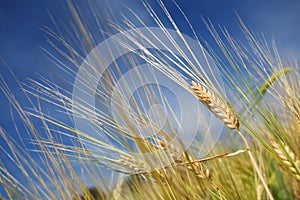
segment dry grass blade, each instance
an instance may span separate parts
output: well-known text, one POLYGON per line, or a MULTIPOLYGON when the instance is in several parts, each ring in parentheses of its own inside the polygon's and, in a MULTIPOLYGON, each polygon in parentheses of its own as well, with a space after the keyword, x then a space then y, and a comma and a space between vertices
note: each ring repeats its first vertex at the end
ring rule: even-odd
POLYGON ((218 118, 222 119, 226 126, 231 129, 238 129, 239 127, 239 122, 237 118, 232 110, 229 105, 219 98, 213 93, 206 88, 201 84, 193 81, 191 87, 194 93, 198 98, 198 99, 206 105, 218 118))
POLYGON ((290 149, 288 145, 282 142, 282 145, 274 141, 272 143, 274 150, 282 162, 284 166, 288 168, 291 173, 295 178, 298 181, 300 181, 300 162, 299 158, 297 158, 293 151, 290 149))

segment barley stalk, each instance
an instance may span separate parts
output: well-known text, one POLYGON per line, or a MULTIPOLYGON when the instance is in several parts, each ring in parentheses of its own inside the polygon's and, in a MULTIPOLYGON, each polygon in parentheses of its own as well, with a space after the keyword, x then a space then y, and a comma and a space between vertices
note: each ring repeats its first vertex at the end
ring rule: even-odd
POLYGON ((200 101, 204 103, 216 116, 222 120, 228 128, 233 129, 238 129, 239 127, 239 122, 229 105, 222 100, 213 93, 207 89, 201 84, 193 81, 191 87, 193 91, 200 101))
POLYGON ((290 149, 288 145, 282 142, 281 141, 282 145, 274 141, 271 142, 274 150, 282 162, 284 166, 288 168, 291 173, 295 178, 298 181, 300 181, 300 162, 299 158, 297 158, 294 152, 290 149))

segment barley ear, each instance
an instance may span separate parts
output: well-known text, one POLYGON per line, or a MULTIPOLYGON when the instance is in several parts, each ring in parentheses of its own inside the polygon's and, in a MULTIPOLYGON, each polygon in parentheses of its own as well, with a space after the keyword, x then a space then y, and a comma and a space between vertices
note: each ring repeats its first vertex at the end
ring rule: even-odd
POLYGON ((296 200, 300 200, 300 185, 298 181, 294 179, 293 181, 292 179, 292 186, 294 195, 294 199, 296 200))
POLYGON ((271 142, 274 150, 282 162, 284 166, 288 168, 291 173, 295 178, 298 181, 300 181, 300 162, 299 158, 297 158, 293 151, 290 149, 288 145, 282 142, 282 145, 274 141, 271 142))
POLYGON ((137 159, 131 156, 124 154, 122 155, 120 155, 120 159, 117 161, 120 165, 129 170, 133 172, 134 173, 150 173, 151 171, 151 167, 144 162, 137 159))
POLYGON ((202 102, 219 118, 223 121, 228 128, 233 129, 239 129, 239 122, 237 118, 229 105, 206 88, 200 83, 197 83, 193 81, 192 84, 191 88, 198 99, 202 102))

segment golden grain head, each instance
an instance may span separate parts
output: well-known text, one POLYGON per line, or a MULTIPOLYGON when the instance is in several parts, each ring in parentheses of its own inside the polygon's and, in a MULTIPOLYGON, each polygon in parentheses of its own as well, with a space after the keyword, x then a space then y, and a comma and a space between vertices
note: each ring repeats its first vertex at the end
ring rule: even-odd
POLYGON ((205 88, 201 83, 197 83, 193 81, 192 84, 191 88, 198 99, 202 102, 219 118, 223 121, 228 128, 233 129, 239 129, 239 121, 231 108, 228 104, 218 97, 212 92, 205 88))
POLYGON ((290 173, 294 176, 297 181, 300 181, 300 161, 295 154, 289 147, 288 145, 282 142, 281 141, 282 145, 281 146, 278 142, 272 141, 271 143, 273 147, 274 150, 285 167, 288 168, 290 173))

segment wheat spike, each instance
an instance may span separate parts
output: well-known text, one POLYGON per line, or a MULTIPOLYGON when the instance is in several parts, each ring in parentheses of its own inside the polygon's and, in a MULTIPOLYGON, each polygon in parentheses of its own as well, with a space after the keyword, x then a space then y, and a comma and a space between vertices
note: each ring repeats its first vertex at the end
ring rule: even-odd
POLYGON ((222 120, 228 128, 233 129, 239 129, 239 122, 229 105, 219 98, 213 93, 207 89, 201 84, 193 81, 192 84, 191 88, 200 101, 204 103, 216 116, 222 120))
POLYGON ((296 156, 292 150, 286 144, 282 142, 282 145, 282 146, 280 144, 274 141, 271 142, 274 149, 274 150, 282 162, 289 170, 298 182, 299 180, 300 182, 300 161, 296 156), (282 147, 283 145, 284 149, 282 149, 282 147))

